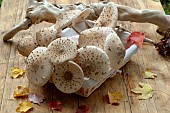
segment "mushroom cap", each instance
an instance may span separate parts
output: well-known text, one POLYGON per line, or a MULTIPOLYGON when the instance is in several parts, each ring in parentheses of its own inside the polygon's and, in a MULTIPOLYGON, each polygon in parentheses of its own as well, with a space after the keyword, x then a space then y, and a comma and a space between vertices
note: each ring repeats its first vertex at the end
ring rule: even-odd
POLYGON ((75 62, 83 69, 84 75, 85 77, 90 78, 94 80, 99 81, 107 77, 108 71, 110 68, 110 62, 108 57, 106 53, 101 49, 95 46, 85 46, 87 47, 83 47, 79 49, 78 48, 78 53, 75 59, 74 58, 74 62, 75 62))
POLYGON ((17 49, 21 55, 26 56, 28 56, 32 51, 33 50, 37 47, 37 42, 36 41, 31 34, 26 34, 28 35, 23 35, 23 38, 22 36, 18 42, 17 49))
POLYGON ((84 47, 88 45, 96 46, 103 49, 104 47, 105 40, 108 35, 113 32, 115 31, 110 27, 93 27, 93 28, 85 30, 80 33, 79 40, 78 39, 79 45, 77 46, 82 47, 84 47))
POLYGON ((51 42, 47 48, 47 52, 48 58, 49 58, 51 62, 59 64, 69 60, 71 60, 75 58, 77 54, 77 46, 74 40, 66 38, 59 38, 51 42))
POLYGON ((110 3, 107 3, 105 7, 103 9, 99 17, 96 22, 95 26, 98 27, 113 27, 114 28, 116 26, 118 18, 118 11, 117 6, 112 2, 108 2, 110 3))
POLYGON ((65 93, 73 93, 77 91, 82 87, 84 79, 84 76, 83 71, 79 65, 72 61, 67 61, 69 62, 65 62, 61 64, 56 64, 54 68, 54 71, 52 75, 52 78, 55 85, 59 90, 65 93))
POLYGON ((116 33, 110 33, 107 37, 105 42, 104 49, 104 50, 107 54, 109 58, 110 62, 110 67, 115 70, 116 70, 120 69, 124 60, 125 52, 125 46, 124 48, 123 44, 120 39, 117 35, 116 33))
POLYGON ((57 30, 53 27, 55 26, 51 26, 51 27, 41 29, 40 31, 36 32, 36 39, 39 46, 43 46, 46 47, 54 40, 60 37, 58 34, 57 30))
POLYGON ((47 59, 46 52, 47 48, 45 47, 36 47, 38 48, 34 49, 28 57, 27 59, 26 72, 27 77, 30 83, 36 86, 42 86, 46 84, 50 79, 51 75, 53 71, 53 67, 52 62, 51 64, 48 58, 47 59))
POLYGON ((67 11, 60 13, 58 17, 56 17, 55 29, 58 31, 60 31, 64 28, 70 25, 71 25, 72 21, 76 19, 78 16, 79 15, 80 15, 82 11, 80 10, 71 10, 67 11))

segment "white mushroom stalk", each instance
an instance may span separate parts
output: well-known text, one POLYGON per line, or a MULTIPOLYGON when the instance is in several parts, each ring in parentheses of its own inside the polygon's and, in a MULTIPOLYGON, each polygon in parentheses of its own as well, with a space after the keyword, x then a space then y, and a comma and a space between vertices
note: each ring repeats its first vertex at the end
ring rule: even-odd
POLYGON ((65 93, 74 93, 78 91, 82 86, 84 81, 84 76, 83 71, 80 66, 72 61, 67 61, 69 62, 65 62, 62 64, 56 64, 54 67, 54 71, 52 75, 52 79, 56 87, 61 91, 65 93))

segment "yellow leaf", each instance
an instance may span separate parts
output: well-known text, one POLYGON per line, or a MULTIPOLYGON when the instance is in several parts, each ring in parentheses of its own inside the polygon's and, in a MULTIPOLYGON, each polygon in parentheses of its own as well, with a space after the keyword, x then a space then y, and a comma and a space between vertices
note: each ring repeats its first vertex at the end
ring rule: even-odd
POLYGON ((111 92, 113 93, 108 92, 109 103, 112 104, 119 104, 121 99, 122 99, 122 94, 119 92, 111 92))
POLYGON ((11 69, 12 73, 11 77, 13 78, 17 78, 24 75, 25 74, 25 70, 15 67, 14 67, 11 69))
POLYGON ((142 74, 143 78, 152 78, 152 79, 158 76, 157 75, 157 74, 154 73, 150 70, 152 69, 147 68, 146 71, 142 71, 141 76, 142 74))
POLYGON ((133 93, 141 94, 139 97, 139 99, 145 99, 143 100, 151 98, 153 95, 153 91, 152 87, 148 84, 140 82, 139 81, 139 86, 141 86, 131 90, 133 93))
POLYGON ((26 87, 18 86, 16 91, 14 91, 13 96, 15 98, 23 97, 27 97, 29 94, 29 89, 26 87))
POLYGON ((33 108, 30 102, 21 102, 17 108, 16 107, 16 112, 26 113, 26 112, 32 108, 33 108))

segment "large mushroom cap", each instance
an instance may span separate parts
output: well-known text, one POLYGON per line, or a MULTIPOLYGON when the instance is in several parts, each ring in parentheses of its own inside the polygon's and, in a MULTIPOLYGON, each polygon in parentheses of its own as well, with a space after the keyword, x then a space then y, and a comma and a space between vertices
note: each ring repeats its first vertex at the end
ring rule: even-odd
POLYGON ((59 64, 55 65, 54 73, 52 74, 52 78, 55 85, 59 90, 65 93, 73 93, 77 91, 82 87, 84 79, 84 75, 82 70, 80 66, 72 61, 67 61, 69 62, 64 62, 63 64, 59 64))
POLYGON ((95 26, 98 27, 113 27, 114 28, 116 26, 118 18, 118 11, 117 6, 112 2, 108 2, 110 3, 107 3, 105 7, 104 6, 103 10, 100 15, 96 22, 95 26))
POLYGON ((105 42, 104 50, 107 54, 110 60, 110 64, 112 69, 117 70, 121 67, 124 60, 125 53, 125 49, 123 45, 123 44, 120 39, 117 35, 116 33, 112 33, 108 35, 105 42))
POLYGON ((41 29, 41 30, 36 33, 36 39, 39 46, 43 46, 46 47, 54 40, 58 38, 59 38, 59 36, 57 30, 53 27, 55 26, 51 26, 51 27, 41 29))
POLYGON ((51 61, 51 62, 59 64, 69 60, 71 60, 76 57, 77 51, 77 47, 75 41, 71 40, 73 39, 63 38, 59 38, 50 43, 48 47, 47 48, 47 53, 48 57, 51 61))
POLYGON ((94 80, 99 81, 107 76, 108 71, 110 67, 110 62, 108 57, 106 53, 101 49, 95 46, 85 46, 87 47, 83 47, 79 49, 78 48, 78 53, 75 59, 73 60, 79 65, 81 66, 79 67, 82 67, 84 74, 85 77, 90 78, 94 80))
POLYGON ((46 84, 50 78, 53 71, 53 66, 48 59, 45 53, 47 49, 46 47, 36 47, 38 48, 34 49, 28 57, 27 59, 26 72, 27 77, 30 83, 36 86, 42 86, 46 84))
POLYGON ((106 37, 111 33, 115 31, 111 28, 109 27, 93 27, 93 28, 85 30, 80 33, 79 40, 78 39, 79 45, 77 46, 82 47, 84 47, 89 45, 96 46, 103 49, 104 47, 104 43, 106 39, 106 37))
POLYGON ((31 34, 26 34, 28 35, 23 35, 23 37, 21 37, 18 43, 17 48, 20 54, 27 57, 32 51, 33 50, 37 47, 37 43, 31 34))

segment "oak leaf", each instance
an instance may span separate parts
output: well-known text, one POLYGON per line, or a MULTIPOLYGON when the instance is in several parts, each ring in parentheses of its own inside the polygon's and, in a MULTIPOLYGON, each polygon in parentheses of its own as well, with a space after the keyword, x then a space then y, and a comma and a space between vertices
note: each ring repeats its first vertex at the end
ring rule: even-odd
POLYGON ((11 75, 12 78, 18 78, 24 75, 25 74, 25 70, 15 67, 14 66, 11 70, 12 74, 11 75))
POLYGON ((139 97, 139 99, 143 99, 143 100, 151 98, 153 95, 153 91, 152 87, 148 84, 140 82, 139 81, 139 86, 141 87, 135 87, 137 88, 130 90, 134 93, 141 94, 139 97))
POLYGON ((122 98, 122 94, 119 92, 111 92, 113 93, 108 92, 109 103, 112 104, 116 104, 117 106, 120 102, 122 98))
POLYGON ((88 113, 90 109, 89 108, 87 105, 80 105, 82 106, 78 106, 77 110, 76 108, 76 113, 88 113))
POLYGON ((56 101, 54 102, 50 102, 49 105, 52 110, 56 110, 61 112, 62 110, 62 104, 60 102, 56 101))
POLYGON ((141 74, 143 77, 144 78, 149 78, 153 79, 158 76, 156 75, 158 74, 153 73, 151 69, 147 68, 144 72, 143 70, 141 74))
POLYGON ((19 106, 16 108, 16 112, 26 113, 27 111, 33 108, 30 102, 21 102, 20 104, 19 102, 19 106))
POLYGON ((33 93, 28 95, 28 99, 29 101, 34 103, 35 104, 41 105, 39 104, 42 103, 45 98, 44 95, 40 94, 35 94, 33 93))
POLYGON ((138 48, 139 47, 143 45, 142 44, 144 40, 145 36, 143 32, 142 34, 139 32, 132 32, 126 40, 125 40, 127 43, 125 47, 127 50, 131 45, 136 44, 138 48))
POLYGON ((16 91, 14 91, 13 96, 15 98, 23 97, 27 97, 29 94, 29 89, 27 87, 19 86, 18 86, 16 91))

